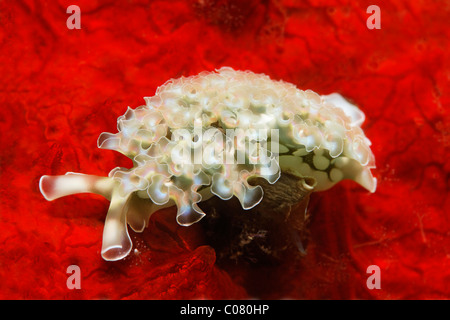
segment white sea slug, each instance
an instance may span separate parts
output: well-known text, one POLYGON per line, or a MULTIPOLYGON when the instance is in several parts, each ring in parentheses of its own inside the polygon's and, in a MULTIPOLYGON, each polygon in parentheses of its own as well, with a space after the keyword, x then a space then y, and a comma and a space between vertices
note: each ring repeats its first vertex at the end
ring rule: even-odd
POLYGON ((135 109, 128 109, 124 115, 118 118, 118 134, 102 133, 97 141, 99 148, 119 151, 134 161, 131 169, 118 167, 112 170, 107 178, 70 172, 59 176, 42 176, 39 185, 41 193, 48 201, 78 193, 97 193, 111 201, 105 222, 101 255, 106 260, 119 260, 128 255, 133 247, 127 229, 127 223, 135 232, 142 232, 147 225, 150 216, 159 209, 177 205, 177 223, 186 226, 199 221, 205 214, 197 204, 215 195, 226 201, 236 195, 244 209, 249 209, 260 203, 264 193, 262 187, 249 185, 248 178, 262 177, 275 186, 281 172, 315 179, 314 191, 326 190, 343 179, 352 179, 371 192, 376 190, 376 181, 370 170, 375 167, 369 141, 360 127, 364 120, 364 113, 337 94, 321 96, 309 90, 303 91, 289 83, 271 80, 267 75, 222 68, 213 72, 203 72, 198 75, 171 80, 158 88, 155 96, 145 98, 146 104, 135 109))

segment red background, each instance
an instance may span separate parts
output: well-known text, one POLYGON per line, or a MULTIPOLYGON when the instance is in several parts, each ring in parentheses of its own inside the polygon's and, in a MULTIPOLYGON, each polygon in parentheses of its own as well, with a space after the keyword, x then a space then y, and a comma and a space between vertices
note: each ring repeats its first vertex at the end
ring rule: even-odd
POLYGON ((449 184, 449 91, 450 9, 448 1, 304 1, 284 0, 248 1, 226 0, 160 1, 45 1, 0 1, 0 193, 0 299, 180 299, 200 298, 389 299, 446 299, 450 297, 449 184), (213 248, 203 245, 198 225, 187 228, 176 225, 172 209, 152 217, 150 227, 141 234, 131 232, 135 247, 140 251, 119 262, 104 262, 100 255, 102 232, 108 201, 94 195, 79 195, 48 202, 39 194, 38 181, 42 174, 63 174, 68 171, 104 175, 117 166, 130 166, 130 160, 114 152, 96 149, 96 139, 102 131, 116 132, 116 119, 130 106, 134 108, 144 103, 142 97, 153 95, 157 87, 170 78, 191 75, 223 66, 252 70, 294 83, 301 89, 311 89, 321 94, 339 92, 359 105, 368 116, 363 128, 372 142, 377 164, 378 190, 372 195, 350 182, 344 182, 326 192, 313 194, 311 232, 308 254, 299 269, 288 262, 274 270, 255 267, 230 273, 217 267, 213 248), (81 7, 81 30, 68 30, 66 7, 75 3, 81 7), (381 8, 381 30, 368 30, 366 7, 375 3, 381 8), (74 264, 81 268, 81 290, 69 290, 66 285, 68 266, 74 264), (381 289, 368 290, 366 267, 377 264, 381 269, 381 289), (255 289, 253 282, 265 283, 255 289))

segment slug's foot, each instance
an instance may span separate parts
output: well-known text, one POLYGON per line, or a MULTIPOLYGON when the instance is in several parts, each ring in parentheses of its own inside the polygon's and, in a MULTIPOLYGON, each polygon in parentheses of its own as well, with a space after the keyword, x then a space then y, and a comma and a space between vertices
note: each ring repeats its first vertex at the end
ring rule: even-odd
POLYGON ((315 180, 311 178, 301 178, 283 172, 275 187, 259 177, 250 181, 253 185, 261 185, 264 191, 264 197, 261 204, 249 210, 244 210, 237 199, 230 199, 225 205, 216 196, 200 204, 206 215, 200 223, 205 230, 206 240, 216 251, 217 259, 219 264, 236 263, 263 264, 270 265, 282 263, 287 258, 299 258, 306 254, 306 248, 308 237, 308 226, 309 216, 307 209, 310 193, 314 190, 315 180))

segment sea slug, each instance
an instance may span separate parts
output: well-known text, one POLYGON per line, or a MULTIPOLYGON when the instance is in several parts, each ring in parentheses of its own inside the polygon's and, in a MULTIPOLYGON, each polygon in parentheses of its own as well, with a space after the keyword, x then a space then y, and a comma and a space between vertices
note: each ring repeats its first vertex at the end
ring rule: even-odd
POLYGON ((48 201, 78 193, 97 193, 111 201, 105 222, 101 255, 106 260, 118 260, 127 256, 133 247, 127 228, 127 224, 136 232, 143 232, 151 215, 162 208, 177 205, 177 223, 187 226, 199 221, 205 214, 197 204, 214 196, 227 200, 235 195, 244 209, 250 209, 259 204, 264 195, 263 187, 247 183, 250 178, 262 178, 274 186, 283 171, 310 180, 308 187, 313 191, 324 191, 344 179, 352 179, 372 193, 376 188, 376 181, 370 170, 376 166, 370 144, 361 127, 365 118, 363 112, 336 93, 323 97, 310 90, 303 91, 288 82, 271 80, 268 76, 224 67, 213 72, 203 72, 195 76, 170 80, 158 88, 154 96, 144 98, 146 104, 133 109, 129 108, 124 115, 118 118, 118 133, 102 133, 98 140, 98 148, 118 151, 133 160, 133 168, 115 168, 105 177, 70 172, 59 176, 42 176, 39 183, 40 191, 48 201))

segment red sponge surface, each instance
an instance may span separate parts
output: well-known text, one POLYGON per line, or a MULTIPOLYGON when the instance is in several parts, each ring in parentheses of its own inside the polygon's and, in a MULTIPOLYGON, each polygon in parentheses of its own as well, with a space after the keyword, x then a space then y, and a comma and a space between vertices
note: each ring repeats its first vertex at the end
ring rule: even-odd
POLYGON ((67 29, 66 22, 72 13, 65 13, 72 1, 46 1, 19 0, 0 2, 0 255, 0 299, 243 299, 247 298, 338 299, 445 299, 450 297, 450 204, 449 195, 450 99, 449 26, 450 7, 446 1, 380 1, 381 29, 369 29, 367 25, 369 1, 240 1, 236 0, 148 1, 77 1, 81 14, 81 29, 67 29), (109 202, 94 195, 78 195, 47 202, 38 191, 40 175, 73 172, 105 175, 116 166, 131 166, 129 159, 113 152, 97 149, 96 142, 101 131, 116 132, 116 119, 128 108, 144 104, 143 97, 153 95, 157 87, 169 79, 212 70, 223 66, 260 72, 322 94, 338 92, 359 106, 368 117, 362 128, 372 142, 377 164, 378 190, 371 195, 352 182, 344 182, 326 192, 313 194, 310 206, 312 217, 307 255, 299 265, 287 261, 279 266, 245 266, 229 271, 217 266, 215 250, 204 243, 199 226, 183 227, 176 224, 174 210, 168 209, 152 216, 149 228, 140 234, 130 232, 135 247, 130 256, 120 262, 105 262, 100 255, 103 225, 109 202), (381 289, 369 289, 366 284, 370 264, 380 267, 381 289), (79 265, 81 289, 69 289, 67 284, 69 265, 79 265))

